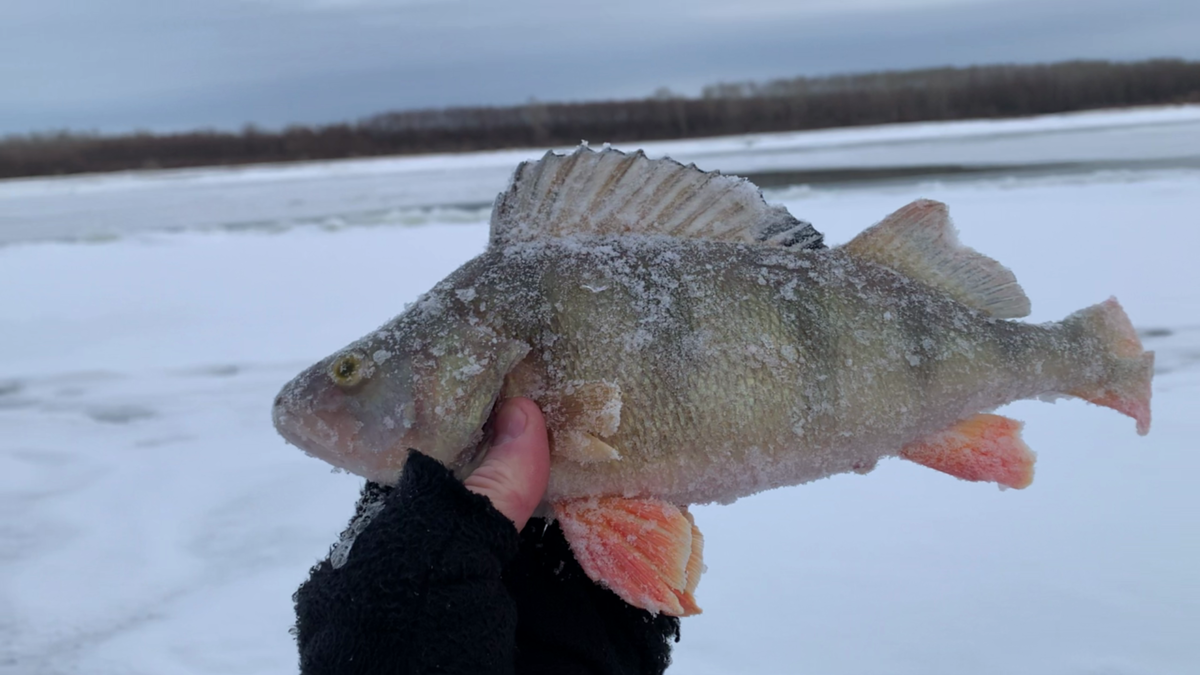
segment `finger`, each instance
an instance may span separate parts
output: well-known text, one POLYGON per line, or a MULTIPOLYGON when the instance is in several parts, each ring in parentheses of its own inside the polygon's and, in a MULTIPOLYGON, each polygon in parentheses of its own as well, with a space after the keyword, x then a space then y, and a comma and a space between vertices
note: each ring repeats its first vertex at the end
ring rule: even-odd
POLYGON ((549 448, 544 419, 535 402, 524 398, 514 398, 504 402, 497 414, 494 425, 495 437, 483 463, 464 481, 467 488, 489 498, 495 508, 511 520, 518 530, 522 529, 540 502, 545 492, 549 475, 549 448))

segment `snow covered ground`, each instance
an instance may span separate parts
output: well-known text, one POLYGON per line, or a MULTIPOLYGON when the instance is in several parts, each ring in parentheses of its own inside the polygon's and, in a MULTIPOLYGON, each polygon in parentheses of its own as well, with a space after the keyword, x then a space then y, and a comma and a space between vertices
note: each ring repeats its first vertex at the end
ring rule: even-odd
MULTIPOLYGON (((288 447, 271 430, 268 408, 277 389, 302 367, 378 325, 484 245, 486 211, 452 206, 489 200, 521 153, 0 182, 0 299, 0 673, 295 673, 290 595, 350 516, 360 482, 288 447), (379 218, 372 227, 342 227, 372 209, 411 217, 379 218)), ((1012 267, 1034 303, 1033 321, 1051 320, 1116 294, 1158 355, 1152 432, 1142 439, 1129 418, 1076 401, 1018 403, 1001 412, 1026 421, 1025 439, 1039 455, 1036 481, 1024 492, 966 483, 903 461, 886 461, 869 476, 845 476, 696 510, 709 568, 697 594, 705 614, 685 621, 673 673, 1192 674, 1200 664, 1200 451, 1200 227, 1200 169, 1140 169, 1047 176, 780 189, 769 194, 838 243, 915 197, 947 201, 965 242, 1012 267)), ((657 151, 691 159, 731 148, 717 168, 768 166, 775 148, 816 148, 851 164, 855 152, 906 137, 923 149, 972 147, 975 162, 1014 165, 1049 161, 1035 153, 990 156, 978 147, 1011 132, 1029 147, 1070 149, 1078 139, 1110 134, 1111 154, 1132 162, 1162 159, 1173 133, 1178 157, 1199 153, 1200 113, 1195 107, 982 123, 961 123, 780 135, 773 150, 762 137, 654 145, 657 151)))

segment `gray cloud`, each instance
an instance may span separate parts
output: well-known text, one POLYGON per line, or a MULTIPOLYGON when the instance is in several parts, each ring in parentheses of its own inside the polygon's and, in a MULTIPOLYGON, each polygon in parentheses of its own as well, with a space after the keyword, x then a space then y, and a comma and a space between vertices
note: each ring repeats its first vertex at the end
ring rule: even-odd
POLYGON ((111 0, 83 3, 72 0, 8 0, 0 13, 0 133, 67 128, 112 131, 239 126, 250 121, 267 126, 352 119, 388 109, 465 104, 516 103, 530 99, 571 100, 646 95, 661 85, 689 93, 716 81, 940 65, 1091 58, 1200 57, 1200 3, 1186 0, 857 0, 714 2, 710 0, 618 0, 580 6, 552 0, 513 0, 501 3, 467 0, 111 0))

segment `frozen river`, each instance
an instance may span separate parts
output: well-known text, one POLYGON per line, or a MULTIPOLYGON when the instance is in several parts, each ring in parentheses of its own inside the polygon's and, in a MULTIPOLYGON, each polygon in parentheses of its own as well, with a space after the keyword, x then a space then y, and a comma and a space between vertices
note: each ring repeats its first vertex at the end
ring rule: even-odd
MULTIPOLYGON (((536 153, 510 152, 0 182, 0 513, 0 673, 173 674, 295 673, 291 594, 351 515, 360 481, 304 456, 275 435, 268 415, 273 394, 299 369, 377 326, 485 245, 487 206, 517 162, 536 153)), ((1200 659, 1200 493, 1194 488, 1200 433, 1200 168, 1200 106, 1003 121, 900 126, 647 144, 647 150, 729 172, 759 174, 934 167, 926 177, 780 187, 767 193, 839 243, 918 196, 948 202, 964 242, 1011 267, 1033 301, 1033 321, 1050 321, 1116 294, 1158 356, 1152 432, 1142 439, 1129 418, 1077 401, 1016 403, 1001 412, 1026 422, 1025 441, 1039 453, 1035 483, 1021 492, 962 482, 910 463, 886 460, 869 476, 843 476, 694 511, 705 536, 708 571, 697 593, 704 615, 684 620, 673 673, 1154 674, 1193 674, 1200 659), (946 167, 986 168, 979 174, 950 173, 946 167)))
MULTIPOLYGON (((539 151, 517 150, 455 155, 434 155, 240 167, 88 175, 0 181, 0 243, 53 239, 104 239, 142 231, 209 229, 282 229, 304 224, 331 227, 466 222, 481 221, 517 162, 539 156, 539 151)), ((752 177, 763 187, 797 183, 827 183, 891 177, 960 180, 964 178, 1200 167, 1200 105, 1120 111, 1104 111, 1012 120, 898 125, 648 143, 639 145, 651 156, 666 155, 701 168, 752 177)))

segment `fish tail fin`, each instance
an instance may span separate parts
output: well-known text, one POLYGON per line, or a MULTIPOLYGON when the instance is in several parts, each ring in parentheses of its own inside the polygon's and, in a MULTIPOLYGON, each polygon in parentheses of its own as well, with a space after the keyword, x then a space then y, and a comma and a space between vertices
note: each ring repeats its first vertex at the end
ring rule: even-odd
POLYGON ((1105 366, 1103 375, 1099 381, 1066 392, 1092 403, 1113 409, 1137 420, 1137 432, 1142 436, 1149 432, 1151 417, 1150 405, 1152 389, 1151 383, 1154 369, 1154 352, 1144 351, 1137 333, 1125 312, 1114 297, 1104 302, 1081 310, 1064 319, 1064 324, 1079 329, 1086 338, 1097 340, 1103 353, 1101 358, 1105 366))

